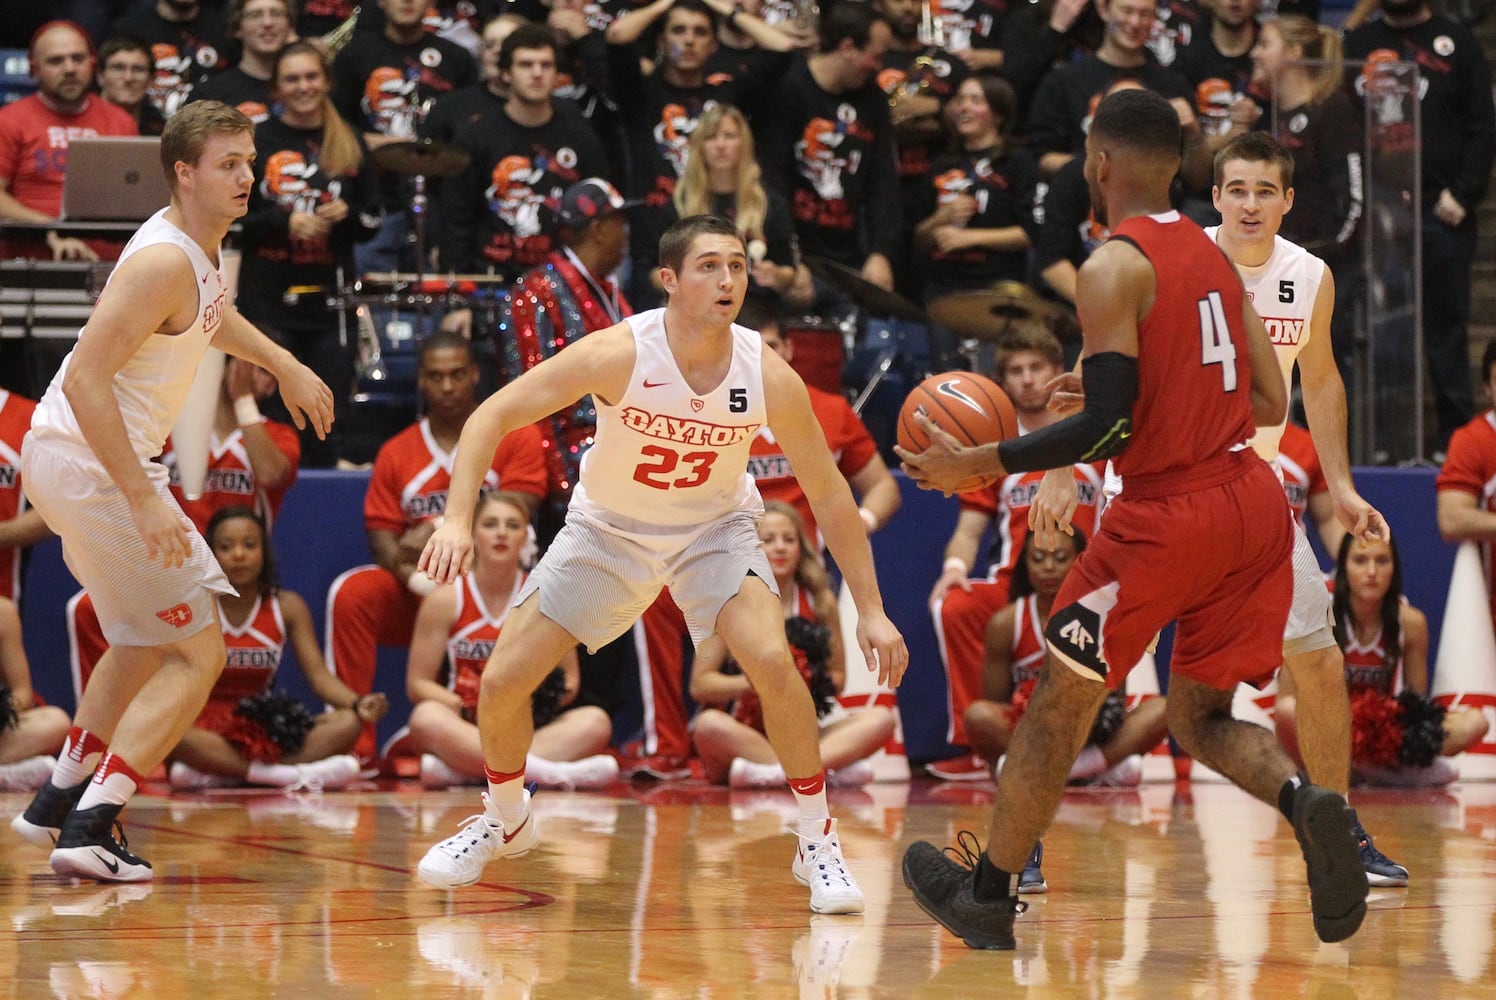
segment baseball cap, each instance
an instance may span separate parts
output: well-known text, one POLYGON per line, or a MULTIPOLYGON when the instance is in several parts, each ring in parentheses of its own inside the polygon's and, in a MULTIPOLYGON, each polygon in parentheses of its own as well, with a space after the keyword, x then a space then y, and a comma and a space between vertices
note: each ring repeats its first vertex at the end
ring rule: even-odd
POLYGON ((563 194, 558 214, 561 224, 568 228, 580 230, 595 220, 627 209, 642 204, 642 199, 626 200, 611 183, 601 177, 590 177, 577 182, 566 189, 563 194))

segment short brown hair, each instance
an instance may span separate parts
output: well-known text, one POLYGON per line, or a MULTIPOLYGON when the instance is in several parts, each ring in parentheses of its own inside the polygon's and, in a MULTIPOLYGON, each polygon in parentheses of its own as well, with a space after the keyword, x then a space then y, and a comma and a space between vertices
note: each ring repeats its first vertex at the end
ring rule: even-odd
POLYGON ((687 252, 696 238, 703 235, 718 235, 729 236, 738 242, 746 255, 746 244, 733 222, 719 216, 704 214, 699 214, 686 217, 671 225, 661 237, 659 244, 659 261, 662 266, 677 272, 681 270, 687 252))
POLYGON ((1285 191, 1293 186, 1294 160, 1292 153, 1283 146, 1269 133, 1258 131, 1241 133, 1232 139, 1216 153, 1213 165, 1214 183, 1218 188, 1224 182, 1224 165, 1231 160, 1239 160, 1249 163, 1259 163, 1276 164, 1280 170, 1280 178, 1285 191))
POLYGON ((1000 379, 1004 373, 1006 366, 1015 354, 1025 352, 1040 353, 1058 369, 1063 369, 1064 362, 1062 345, 1056 336, 1038 323, 1025 322, 1017 324, 1000 338, 994 349, 994 370, 1000 379))
POLYGON ((208 140, 215 135, 231 135, 246 133, 253 139, 254 123, 240 111, 217 101, 206 100, 186 104, 169 118, 162 135, 160 151, 161 161, 169 188, 175 193, 177 182, 174 166, 178 162, 196 165, 208 140))

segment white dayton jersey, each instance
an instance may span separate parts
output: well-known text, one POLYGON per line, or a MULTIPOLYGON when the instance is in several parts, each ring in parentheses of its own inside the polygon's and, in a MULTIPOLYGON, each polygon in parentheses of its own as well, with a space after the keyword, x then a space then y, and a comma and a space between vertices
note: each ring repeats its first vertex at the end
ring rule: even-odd
MULTIPOLYGON (((168 334, 158 332, 148 337, 113 378, 113 388, 131 448, 142 461, 150 461, 162 452, 166 438, 182 410, 199 364, 222 323, 226 300, 226 282, 220 266, 213 263, 193 239, 165 219, 163 208, 145 222, 133 236, 119 258, 120 263, 147 246, 168 243, 182 248, 195 270, 198 299, 197 315, 184 330, 168 334)), ((38 440, 67 444, 91 453, 61 386, 73 359, 70 351, 39 403, 32 422, 32 432, 38 440)), ((85 328, 79 338, 107 334, 85 328)))
MULTIPOLYGON (((1327 267, 1321 259, 1298 245, 1275 235, 1273 249, 1267 261, 1258 267, 1235 264, 1243 279, 1248 299, 1264 322, 1285 380, 1285 388, 1291 392, 1293 369, 1300 350, 1310 337, 1312 314, 1327 267)), ((1273 464, 1278 456, 1284 420, 1274 427, 1260 427, 1250 443, 1263 459, 1273 464)), ((1217 239, 1220 226, 1204 230, 1213 240, 1217 239)))
POLYGON ((634 368, 621 399, 611 406, 598 399, 595 441, 584 457, 572 506, 607 521, 610 514, 664 527, 689 527, 716 519, 734 510, 761 508, 761 499, 747 467, 752 440, 767 421, 762 369, 763 342, 758 333, 735 324, 731 326, 732 357, 724 378, 708 392, 697 394, 686 382, 668 345, 662 307, 627 318, 637 348, 634 368))

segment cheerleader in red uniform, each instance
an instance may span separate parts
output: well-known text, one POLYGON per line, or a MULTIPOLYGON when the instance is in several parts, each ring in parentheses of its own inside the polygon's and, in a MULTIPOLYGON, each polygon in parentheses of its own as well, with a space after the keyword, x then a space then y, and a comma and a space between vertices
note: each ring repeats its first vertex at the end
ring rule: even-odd
POLYGON ((246 784, 318 790, 344 787, 360 776, 359 760, 349 754, 365 722, 376 722, 388 709, 384 694, 356 695, 325 666, 307 605, 299 595, 277 587, 275 565, 263 519, 247 507, 227 507, 216 512, 208 523, 205 538, 239 596, 220 596, 216 605, 227 648, 227 662, 195 723, 172 752, 169 779, 173 789, 185 790, 246 784), (309 687, 319 700, 338 707, 315 717, 298 700, 271 691, 278 666, 289 643, 309 687))
MULTIPOLYGON (((1026 536, 1012 578, 1010 602, 990 619, 986 634, 983 681, 985 698, 974 701, 965 712, 964 723, 973 751, 991 764, 1004 754, 1046 658, 1044 631, 1054 599, 1086 541, 1079 529, 1074 535, 1061 535, 1059 547, 1047 551, 1035 547, 1032 533, 1026 536)), ((1141 778, 1141 763, 1133 756, 1148 751, 1167 735, 1164 698, 1147 698, 1129 714, 1119 691, 1104 702, 1089 739, 1071 770, 1070 780, 1107 785, 1135 786, 1141 778)))
MULTIPOLYGON (((830 785, 865 785, 874 776, 867 758, 888 741, 895 727, 891 710, 879 705, 849 713, 835 701, 846 677, 836 601, 825 570, 794 506, 769 500, 757 530, 777 584, 792 652, 813 698, 820 721, 820 751, 830 785)), ((786 787, 786 777, 765 734, 761 706, 746 675, 730 660, 725 646, 715 634, 698 647, 690 684, 691 697, 704 707, 694 722, 692 740, 708 781, 739 787, 786 787)))
POLYGON ((1347 535, 1339 548, 1334 593, 1335 635, 1344 653, 1352 713, 1352 760, 1354 777, 1361 782, 1386 785, 1421 786, 1447 784, 1459 775, 1455 765, 1440 758, 1458 754, 1483 739, 1489 725, 1477 709, 1448 711, 1428 700, 1428 630, 1426 616, 1403 599, 1401 562, 1395 542, 1364 542, 1347 535))
MULTIPOLYGON (((420 774, 424 788, 485 783, 485 768, 476 715, 482 672, 526 574, 522 566, 533 546, 527 497, 495 490, 480 499, 473 521, 473 567, 451 586, 439 587, 423 599, 418 613, 408 658, 407 691, 414 706, 410 722, 411 739, 421 754, 420 774)), ((600 706, 570 706, 579 691, 579 663, 573 648, 531 700, 535 737, 526 761, 525 774, 543 787, 600 788, 612 782, 620 772, 616 758, 607 753, 613 723, 600 706)))

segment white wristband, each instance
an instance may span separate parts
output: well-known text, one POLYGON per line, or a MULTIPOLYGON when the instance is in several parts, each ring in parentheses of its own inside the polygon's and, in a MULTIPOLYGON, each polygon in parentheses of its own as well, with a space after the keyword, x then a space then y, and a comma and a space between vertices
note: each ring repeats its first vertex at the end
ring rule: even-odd
POLYGON ((258 408, 256 399, 252 394, 236 397, 233 404, 236 422, 241 428, 265 422, 266 418, 261 413, 258 408))
POLYGON ((436 582, 423 571, 415 570, 406 578, 406 587, 413 594, 423 597, 433 592, 437 587, 436 582))
POLYGON ((858 512, 865 526, 866 532, 870 534, 876 532, 879 526, 876 515, 868 509, 864 507, 859 507, 858 512))
POLYGON ((942 573, 955 569, 959 571, 964 575, 969 572, 969 567, 965 561, 959 557, 953 556, 947 558, 943 564, 942 573))

